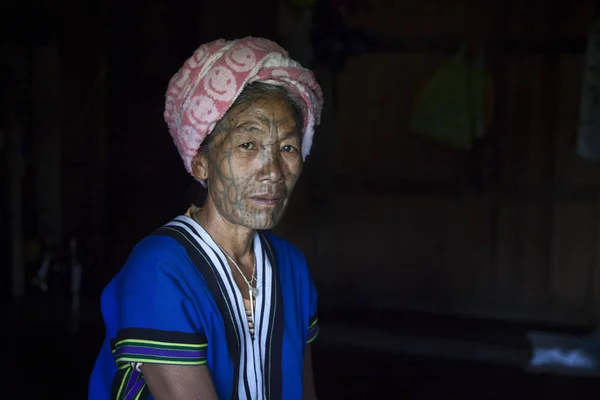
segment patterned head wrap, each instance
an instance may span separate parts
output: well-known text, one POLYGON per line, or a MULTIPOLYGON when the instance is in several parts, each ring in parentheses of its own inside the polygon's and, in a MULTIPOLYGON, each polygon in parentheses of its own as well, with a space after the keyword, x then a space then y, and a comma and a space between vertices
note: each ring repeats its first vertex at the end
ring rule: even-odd
POLYGON ((198 151, 202 142, 228 110, 247 84, 258 81, 282 86, 302 99, 304 115, 302 150, 303 160, 310 153, 315 124, 319 123, 323 102, 322 92, 311 71, 304 68, 297 62, 288 57, 288 53, 274 42, 261 38, 246 37, 242 39, 230 41, 219 40, 200 46, 171 79, 167 90, 164 117, 187 171, 192 174, 191 162, 198 151))

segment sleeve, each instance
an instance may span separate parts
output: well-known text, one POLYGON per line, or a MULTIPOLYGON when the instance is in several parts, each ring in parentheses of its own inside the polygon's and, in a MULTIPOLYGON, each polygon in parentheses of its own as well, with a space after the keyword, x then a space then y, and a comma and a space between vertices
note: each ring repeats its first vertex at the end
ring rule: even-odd
POLYGON ((308 333, 307 336, 307 344, 312 343, 317 337, 319 333, 319 324, 317 308, 318 304, 318 297, 315 285, 312 279, 309 274, 309 288, 310 292, 309 311, 308 333))
POLYGON ((149 363, 180 365, 201 365, 206 363, 207 341, 198 316, 184 288, 183 277, 177 274, 167 261, 164 252, 151 252, 132 254, 116 284, 115 295, 116 336, 112 341, 112 350, 118 369, 149 363))

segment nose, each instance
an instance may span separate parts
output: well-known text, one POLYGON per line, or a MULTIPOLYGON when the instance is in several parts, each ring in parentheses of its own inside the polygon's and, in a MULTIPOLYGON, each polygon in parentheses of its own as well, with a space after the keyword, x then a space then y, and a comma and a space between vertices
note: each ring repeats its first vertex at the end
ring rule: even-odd
POLYGON ((283 170, 280 158, 276 152, 272 151, 273 150, 267 147, 268 148, 263 149, 261 172, 260 180, 275 183, 279 182, 283 180, 283 170))

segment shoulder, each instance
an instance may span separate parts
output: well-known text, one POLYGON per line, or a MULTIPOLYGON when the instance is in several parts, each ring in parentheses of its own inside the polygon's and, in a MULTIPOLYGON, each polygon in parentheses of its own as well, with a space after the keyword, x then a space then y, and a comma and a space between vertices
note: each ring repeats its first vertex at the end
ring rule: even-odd
POLYGON ((276 261, 278 278, 283 288, 284 296, 295 295, 308 309, 312 309, 316 303, 317 290, 309 267, 304 254, 298 247, 287 240, 270 232, 263 232, 265 238, 273 250, 276 261))
POLYGON ((183 246, 175 239, 169 236, 158 233, 155 232, 145 237, 135 244, 134 248, 132 249, 131 256, 142 257, 149 256, 165 258, 169 258, 175 256, 185 250, 183 246))
POLYGON ((270 232, 263 232, 268 244, 272 247, 278 268, 280 277, 285 280, 288 276, 293 282, 304 282, 308 284, 312 281, 311 273, 304 254, 297 246, 285 239, 270 232))
POLYGON ((188 296, 187 284, 190 274, 186 265, 186 254, 184 248, 176 240, 166 236, 152 234, 145 237, 134 246, 124 264, 104 289, 102 295, 103 308, 126 308, 130 304, 134 306, 139 306, 138 302, 146 302, 159 291, 164 299, 171 297, 175 298, 188 296))
POLYGON ((111 282, 117 291, 136 292, 146 290, 146 288, 156 288, 177 287, 182 288, 186 286, 184 283, 194 271, 190 271, 189 260, 184 247, 176 240, 168 236, 157 234, 152 234, 145 237, 136 244, 131 251, 125 263, 111 282))
POLYGON ((174 239, 168 236, 157 234, 151 234, 139 241, 133 248, 123 269, 131 269, 136 270, 140 268, 149 268, 150 266, 171 265, 185 253, 185 250, 181 244, 174 239))
POLYGON ((196 295, 193 289, 201 281, 195 276, 184 249, 176 240, 167 236, 151 234, 138 242, 133 248, 125 264, 105 288, 101 296, 101 309, 110 337, 115 337, 119 331, 126 328, 147 329, 193 333, 201 331, 201 324, 194 303, 205 299, 196 295))
POLYGON ((273 247, 273 250, 278 258, 290 258, 294 261, 306 264, 305 254, 295 245, 287 240, 270 232, 265 232, 262 233, 267 240, 269 244, 273 247))

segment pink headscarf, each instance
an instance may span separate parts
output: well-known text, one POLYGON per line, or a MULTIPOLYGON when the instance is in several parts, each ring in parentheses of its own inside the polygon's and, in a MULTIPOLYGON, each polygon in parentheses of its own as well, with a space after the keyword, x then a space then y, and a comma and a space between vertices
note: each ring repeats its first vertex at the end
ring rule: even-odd
POLYGON ((314 125, 319 123, 323 102, 322 92, 311 71, 304 68, 297 62, 288 57, 288 53, 274 42, 261 38, 246 37, 242 39, 230 41, 219 40, 200 46, 170 81, 166 94, 164 118, 188 172, 192 174, 191 161, 198 151, 205 137, 212 132, 216 124, 225 114, 247 84, 259 81, 283 86, 300 97, 305 102, 302 150, 303 159, 310 153, 314 131, 314 125))

